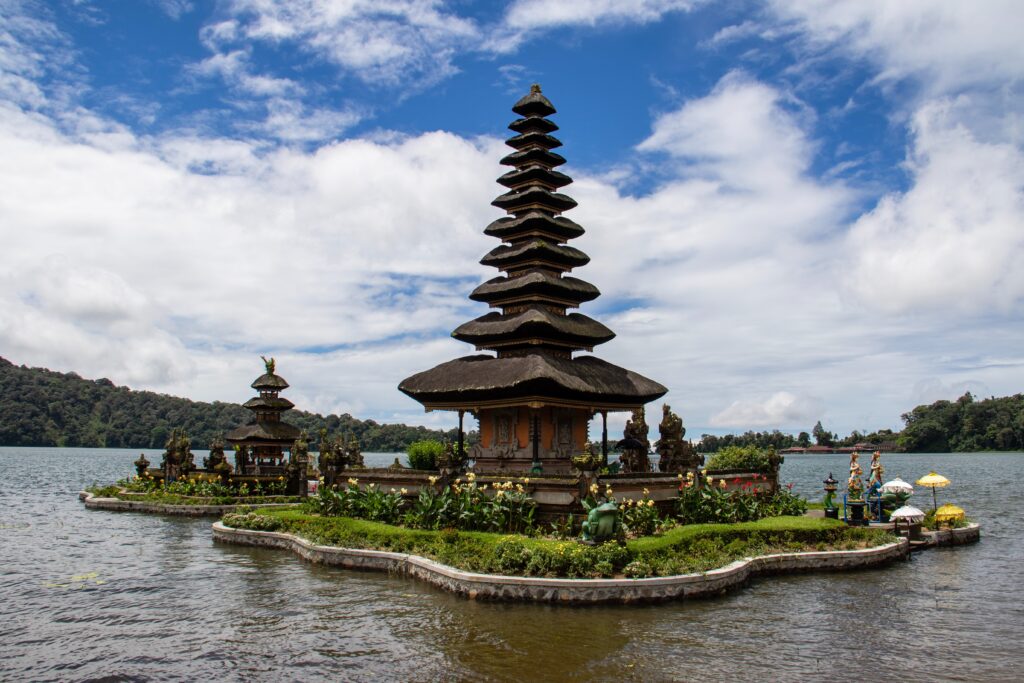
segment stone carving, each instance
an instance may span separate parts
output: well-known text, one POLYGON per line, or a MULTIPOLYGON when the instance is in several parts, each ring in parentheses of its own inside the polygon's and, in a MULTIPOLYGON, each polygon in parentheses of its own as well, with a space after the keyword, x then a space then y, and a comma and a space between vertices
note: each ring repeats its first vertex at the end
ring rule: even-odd
POLYGON ((556 414, 555 421, 555 428, 553 438, 552 451, 560 458, 570 458, 577 449, 573 438, 572 419, 571 414, 556 414))
POLYGON ((133 463, 136 469, 138 477, 142 478, 146 473, 150 463, 142 452, 139 457, 134 463, 133 463))
POLYGON ((260 357, 264 361, 265 365, 266 374, 274 375, 276 367, 275 359, 272 356, 269 360, 264 356, 260 357))
POLYGON ((651 444, 648 439, 649 427, 646 422, 644 408, 638 408, 633 411, 631 420, 627 421, 624 431, 624 439, 618 443, 622 451, 620 462, 624 473, 635 473, 650 472, 651 468, 648 452, 651 444))
POLYGON ((613 502, 609 501, 600 505, 596 505, 588 511, 586 520, 582 523, 582 537, 584 542, 599 543, 613 539, 618 535, 621 528, 621 524, 618 514, 618 506, 613 502))
POLYGON ((364 462, 359 442, 354 434, 350 433, 348 439, 348 444, 345 453, 345 460, 348 467, 353 468, 364 468, 364 462))
POLYGON ((514 430, 514 425, 512 417, 509 413, 501 412, 495 414, 494 437, 494 445, 492 449, 493 456, 499 459, 512 459, 518 449, 518 443, 514 430))
POLYGON ((337 446, 334 441, 328 438, 326 429, 320 429, 319 458, 318 466, 325 485, 331 487, 337 482, 340 472, 344 465, 339 456, 337 446))
POLYGON ((291 449, 289 461, 285 468, 286 484, 286 491, 288 495, 294 495, 305 496, 307 491, 306 478, 308 459, 308 445, 306 432, 302 431, 291 449))
POLYGON ((219 436, 214 438, 209 445, 210 455, 203 459, 203 468, 210 472, 215 471, 220 464, 225 461, 224 444, 224 440, 219 436))
POLYGON ((681 418, 673 412, 668 404, 663 404, 663 417, 659 427, 660 436, 656 449, 660 456, 658 469, 662 472, 683 472, 689 470, 695 470, 703 463, 704 457, 697 454, 689 443, 683 440, 685 429, 681 418))
POLYGON ((171 433, 165 445, 165 450, 160 467, 164 473, 165 480, 168 484, 187 474, 195 469, 194 456, 190 449, 191 441, 183 429, 175 428, 171 433))

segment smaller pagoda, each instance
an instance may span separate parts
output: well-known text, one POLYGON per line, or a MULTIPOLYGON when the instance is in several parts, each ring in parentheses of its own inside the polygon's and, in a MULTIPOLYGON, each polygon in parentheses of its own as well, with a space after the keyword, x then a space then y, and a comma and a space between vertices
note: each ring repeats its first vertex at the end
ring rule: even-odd
POLYGON ((285 473, 284 450, 289 450, 300 435, 300 429, 281 420, 281 414, 295 406, 291 401, 278 395, 281 391, 289 387, 288 381, 275 373, 275 360, 263 358, 266 372, 250 385, 260 393, 242 405, 253 412, 256 420, 247 425, 238 427, 227 434, 226 439, 236 450, 236 473, 247 475, 280 475, 285 473))

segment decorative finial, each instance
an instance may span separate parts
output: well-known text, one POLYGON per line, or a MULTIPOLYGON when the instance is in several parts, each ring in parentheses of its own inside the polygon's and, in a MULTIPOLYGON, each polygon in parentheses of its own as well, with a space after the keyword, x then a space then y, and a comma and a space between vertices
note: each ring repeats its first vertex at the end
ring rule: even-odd
POLYGON ((275 361, 273 357, 268 360, 265 356, 261 356, 261 357, 265 364, 266 373, 273 375, 275 371, 275 361))
POLYGON ((540 94, 541 92, 541 88, 540 84, 536 83, 535 83, 531 85, 531 94, 540 94))

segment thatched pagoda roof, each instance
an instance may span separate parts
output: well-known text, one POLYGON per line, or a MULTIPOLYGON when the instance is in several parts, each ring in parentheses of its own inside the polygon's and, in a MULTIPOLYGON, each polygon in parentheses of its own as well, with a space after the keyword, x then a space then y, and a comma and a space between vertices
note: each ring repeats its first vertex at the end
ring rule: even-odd
POLYGON ((530 211, 519 215, 502 217, 494 221, 485 228, 484 234, 507 241, 527 236, 546 236, 556 241, 560 242, 575 238, 584 234, 584 229, 572 220, 563 216, 556 216, 540 211, 530 211))
POLYGON ((563 344, 576 344, 585 349, 609 341, 615 337, 615 333, 600 322, 580 313, 558 315, 545 308, 529 308, 521 313, 510 315, 494 312, 462 324, 451 333, 454 338, 485 348, 489 344, 512 345, 517 342, 534 344, 536 340, 546 340, 563 344))
POLYGON ((470 299, 490 303, 520 300, 531 297, 542 297, 569 303, 569 305, 577 306, 581 303, 595 299, 601 294, 597 287, 583 280, 569 276, 559 277, 547 271, 534 271, 514 278, 504 277, 494 278, 480 285, 471 292, 470 299))
POLYGON ((231 431, 226 435, 226 439, 231 442, 274 442, 284 444, 290 444, 296 440, 300 434, 300 429, 288 423, 277 421, 265 421, 239 427, 231 431))
POLYGON ((288 382, 282 377, 273 373, 268 372, 257 378, 251 385, 252 388, 259 390, 279 391, 289 387, 288 382))
POLYGON ((277 396, 257 396, 244 403, 243 407, 253 410, 270 410, 283 411, 293 408, 294 404, 288 399, 277 396))
POLYGON ((430 370, 413 375, 399 385, 400 390, 429 408, 465 408, 532 401, 553 405, 574 405, 625 410, 641 406, 664 395, 668 389, 657 382, 593 356, 585 356, 569 359, 540 353, 503 358, 481 355, 469 356, 443 363, 430 370))

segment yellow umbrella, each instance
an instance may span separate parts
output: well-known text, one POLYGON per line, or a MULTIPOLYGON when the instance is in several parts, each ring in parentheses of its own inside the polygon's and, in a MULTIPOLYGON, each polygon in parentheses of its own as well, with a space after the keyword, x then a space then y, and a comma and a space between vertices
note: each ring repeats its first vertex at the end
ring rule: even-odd
POLYGON ((934 472, 930 472, 929 474, 919 479, 915 483, 918 485, 931 487, 933 491, 933 504, 935 509, 937 509, 937 501, 935 492, 935 488, 949 486, 950 481, 945 477, 934 472))
POLYGON ((964 518, 965 513, 963 509, 953 504, 947 503, 936 510, 935 515, 936 522, 948 522, 956 520, 960 520, 964 518))

